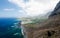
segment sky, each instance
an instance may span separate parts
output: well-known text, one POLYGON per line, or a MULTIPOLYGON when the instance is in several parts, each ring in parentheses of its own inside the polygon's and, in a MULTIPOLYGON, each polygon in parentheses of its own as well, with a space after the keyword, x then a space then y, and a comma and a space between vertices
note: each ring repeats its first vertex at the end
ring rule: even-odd
POLYGON ((54 9, 56 5, 59 1, 60 0, 0 0, 0 17, 17 17, 18 18, 28 16, 35 16, 48 13, 50 11, 54 10, 54 9))

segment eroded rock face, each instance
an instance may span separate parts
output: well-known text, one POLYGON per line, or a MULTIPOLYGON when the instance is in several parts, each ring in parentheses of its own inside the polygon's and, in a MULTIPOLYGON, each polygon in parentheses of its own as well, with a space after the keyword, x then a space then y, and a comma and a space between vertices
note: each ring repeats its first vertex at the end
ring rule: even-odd
POLYGON ((26 37, 24 38, 60 38, 60 2, 59 2, 56 7, 55 9, 49 17, 49 19, 42 24, 33 24, 32 26, 35 25, 39 27, 34 27, 36 26, 32 27, 28 27, 31 26, 31 25, 32 24, 27 24, 23 25, 24 29, 22 30, 24 30, 24 34, 26 37), (42 25, 42 27, 39 26, 42 25))

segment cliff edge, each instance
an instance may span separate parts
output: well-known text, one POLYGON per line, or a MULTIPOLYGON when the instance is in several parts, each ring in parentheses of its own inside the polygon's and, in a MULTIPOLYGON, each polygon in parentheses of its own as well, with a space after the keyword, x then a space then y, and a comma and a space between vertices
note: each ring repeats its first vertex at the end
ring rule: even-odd
POLYGON ((24 36, 26 38, 60 38, 60 1, 56 6, 54 10, 51 14, 47 20, 40 24, 41 23, 35 24, 25 24, 21 26, 23 26, 23 30, 24 36))

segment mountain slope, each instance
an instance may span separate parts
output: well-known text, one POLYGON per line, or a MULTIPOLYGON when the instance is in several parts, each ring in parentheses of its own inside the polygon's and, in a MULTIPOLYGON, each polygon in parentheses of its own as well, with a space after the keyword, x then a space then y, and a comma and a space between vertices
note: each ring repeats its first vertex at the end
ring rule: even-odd
POLYGON ((50 17, 52 17, 52 16, 60 14, 60 0, 59 2, 56 6, 54 10, 51 14, 50 17))
POLYGON ((34 24, 29 24, 21 25, 24 27, 23 31, 24 29, 23 33, 24 31, 24 36, 28 38, 60 38, 60 1, 56 6, 54 10, 51 14, 47 20, 42 23, 34 24))

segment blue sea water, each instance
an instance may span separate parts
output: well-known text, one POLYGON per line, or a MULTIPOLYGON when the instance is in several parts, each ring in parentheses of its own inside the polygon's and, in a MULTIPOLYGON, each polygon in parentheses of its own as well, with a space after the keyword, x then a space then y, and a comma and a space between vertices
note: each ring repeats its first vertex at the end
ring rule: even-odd
POLYGON ((20 25, 21 27, 20 23, 21 25, 21 20, 17 20, 17 18, 0 18, 0 38, 23 38, 23 34, 22 36, 20 25))

